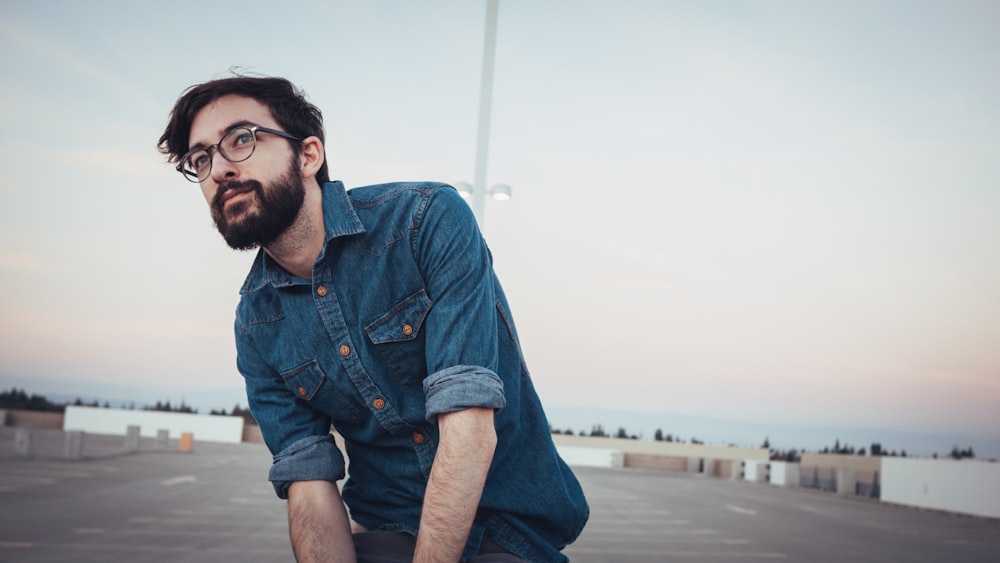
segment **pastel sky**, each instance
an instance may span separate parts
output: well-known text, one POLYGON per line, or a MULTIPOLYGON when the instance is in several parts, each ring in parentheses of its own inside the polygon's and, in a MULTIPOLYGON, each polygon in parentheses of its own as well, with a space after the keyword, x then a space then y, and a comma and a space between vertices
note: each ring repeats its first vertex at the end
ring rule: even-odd
MULTIPOLYGON (((893 429, 998 435, 1000 427, 1000 73, 1000 3, 991 1, 725 2, 500 0, 488 183, 512 185, 513 200, 487 203, 484 231, 510 299, 536 386, 546 403, 700 414, 791 424, 865 425, 893 429)), ((331 173, 350 187, 396 180, 472 181, 473 176, 485 2, 466 0, 411 2, 169 2, 2 0, 0 12, 0 374, 187 388, 239 387, 231 330, 237 292, 253 254, 231 252, 215 231, 200 192, 165 163, 154 147, 174 100, 189 85, 226 74, 231 67, 290 78, 325 112, 331 173)))

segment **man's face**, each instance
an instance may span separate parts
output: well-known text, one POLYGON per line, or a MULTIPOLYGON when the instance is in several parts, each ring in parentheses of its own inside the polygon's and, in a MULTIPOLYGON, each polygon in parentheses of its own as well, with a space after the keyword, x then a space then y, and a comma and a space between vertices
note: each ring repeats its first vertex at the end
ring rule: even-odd
MULTIPOLYGON (((260 132, 256 137, 256 147, 250 159, 237 163, 229 162, 217 150, 212 152, 212 168, 210 176, 200 184, 218 230, 232 248, 242 250, 269 245, 288 229, 297 217, 304 199, 304 188, 301 174, 294 151, 286 139, 260 132)), ((192 123, 189 139, 189 147, 215 145, 232 127, 258 125, 281 130, 266 106, 255 100, 243 96, 227 95, 209 104, 199 111, 192 123)))

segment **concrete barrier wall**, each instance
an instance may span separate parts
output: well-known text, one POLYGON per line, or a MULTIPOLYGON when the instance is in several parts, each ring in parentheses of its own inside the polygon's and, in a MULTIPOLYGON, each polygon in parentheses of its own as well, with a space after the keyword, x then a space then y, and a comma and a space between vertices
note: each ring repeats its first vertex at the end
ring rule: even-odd
POLYGON ((688 458, 634 453, 624 453, 624 467, 629 468, 644 469, 660 471, 675 471, 682 472, 689 471, 689 467, 688 458))
POLYGON ((987 517, 1000 518, 1000 464, 973 460, 914 459, 910 458, 883 458, 882 463, 883 476, 880 500, 893 503, 987 517))
POLYGON ((605 467, 624 467, 624 456, 622 452, 617 450, 596 448, 586 448, 567 446, 557 446, 557 451, 566 463, 572 466, 605 467))
POLYGON ((740 466, 742 462, 737 460, 713 460, 712 464, 707 464, 706 469, 706 475, 727 479, 731 477, 734 465, 738 467, 740 466), (711 471, 708 471, 708 465, 711 465, 711 471))
POLYGON ((853 469, 856 481, 862 483, 875 483, 876 476, 880 474, 883 459, 891 459, 884 456, 867 456, 836 454, 802 454, 800 459, 801 475, 809 477, 813 476, 817 468, 821 476, 835 475, 838 469, 853 469))
POLYGON ((248 443, 258 443, 263 444, 264 442, 261 431, 258 425, 254 424, 245 424, 243 428, 242 441, 248 443))
POLYGON ((64 415, 58 412, 48 412, 12 409, 7 411, 7 425, 10 426, 52 430, 62 429, 63 425, 64 415))
POLYGON ((641 454, 658 455, 685 458, 696 458, 722 460, 744 460, 769 461, 769 450, 765 448, 718 446, 644 440, 636 440, 602 437, 576 436, 561 434, 553 434, 553 440, 557 446, 609 449, 621 451, 627 454, 641 454))
POLYGON ((749 460, 744 463, 744 479, 748 481, 762 483, 769 481, 769 466, 768 462, 764 462, 749 460))
POLYGON ((775 485, 782 486, 796 487, 800 485, 800 465, 794 462, 772 461, 770 464, 770 482, 775 485))
POLYGON ((125 435, 129 425, 140 426, 142 436, 155 438, 160 429, 168 430, 170 438, 180 438, 182 433, 192 433, 196 441, 238 443, 242 441, 244 420, 240 417, 137 410, 129 410, 74 406, 67 406, 63 429, 67 431, 78 430, 89 433, 102 434, 125 435))

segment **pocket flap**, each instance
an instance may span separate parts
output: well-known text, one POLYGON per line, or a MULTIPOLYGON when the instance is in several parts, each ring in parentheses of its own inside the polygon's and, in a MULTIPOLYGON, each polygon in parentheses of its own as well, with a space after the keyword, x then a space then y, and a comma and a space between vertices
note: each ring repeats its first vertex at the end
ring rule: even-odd
POLYGON ((282 377, 285 383, 298 398, 305 400, 311 400, 319 390, 325 380, 325 375, 320 368, 316 359, 282 374, 282 377))
POLYGON ((365 327, 366 332, 373 343, 378 344, 389 342, 407 341, 416 338, 431 307, 431 300, 427 297, 425 289, 420 291, 408 297, 395 306, 391 310, 377 318, 365 327))

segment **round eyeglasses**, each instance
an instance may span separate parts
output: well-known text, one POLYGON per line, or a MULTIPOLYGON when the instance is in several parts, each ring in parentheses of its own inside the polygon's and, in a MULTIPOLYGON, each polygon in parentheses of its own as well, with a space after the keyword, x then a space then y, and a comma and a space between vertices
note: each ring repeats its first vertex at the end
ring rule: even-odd
POLYGON ((233 163, 242 162, 250 158, 255 149, 257 133, 261 132, 280 136, 293 141, 303 140, 285 132, 261 126, 254 125, 248 127, 242 126, 234 128, 225 133, 217 144, 207 147, 197 147, 191 150, 183 156, 176 168, 190 182, 199 183, 207 179, 210 175, 213 161, 212 151, 217 150, 222 157, 233 163))

